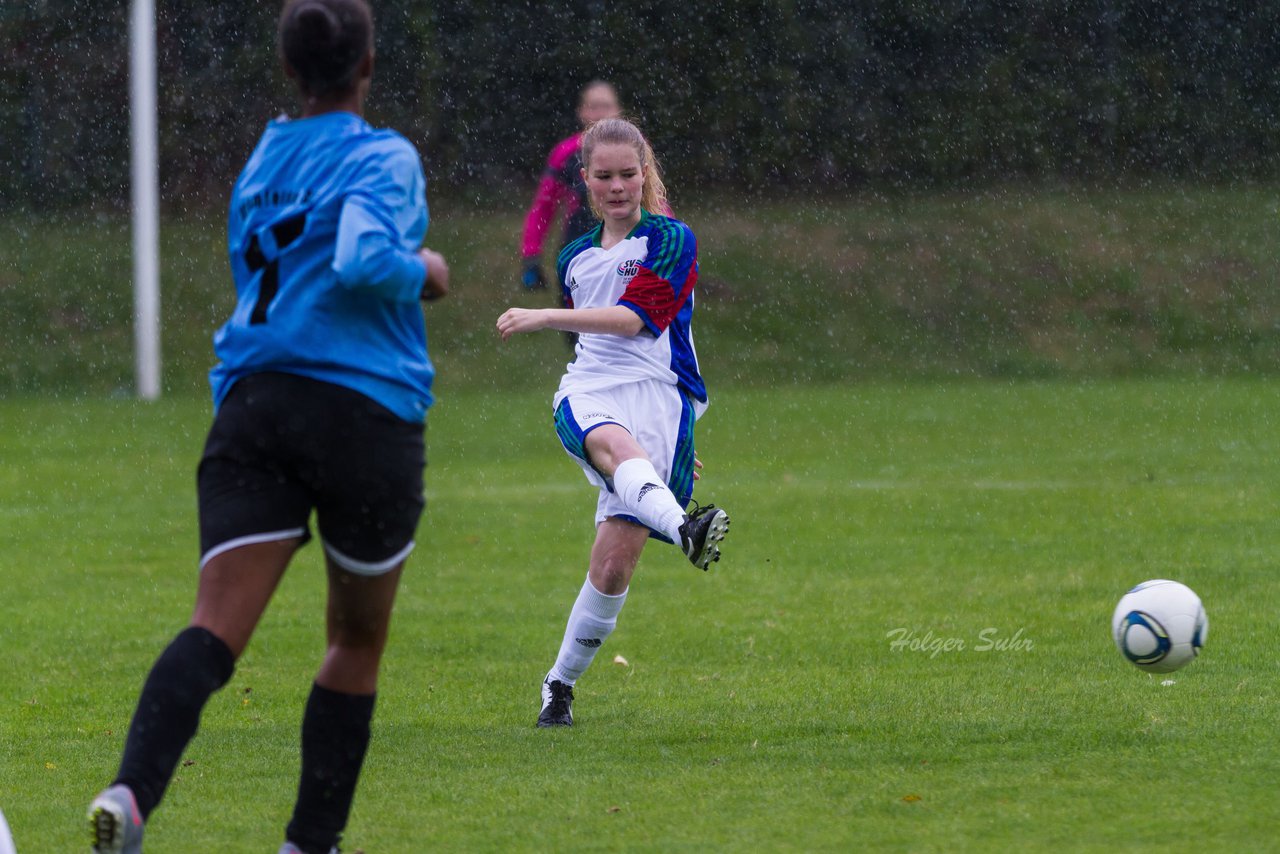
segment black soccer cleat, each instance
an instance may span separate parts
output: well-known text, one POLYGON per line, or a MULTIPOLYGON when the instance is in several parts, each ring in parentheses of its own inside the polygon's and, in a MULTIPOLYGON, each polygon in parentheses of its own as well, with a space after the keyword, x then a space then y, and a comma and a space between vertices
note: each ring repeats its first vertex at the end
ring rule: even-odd
POLYGON ((558 680, 554 681, 547 679, 542 686, 542 693, 543 705, 537 721, 537 727, 541 728, 556 727, 569 727, 573 725, 572 711, 573 693, 572 686, 558 680))
POLYGON ((686 555, 694 566, 706 571, 711 563, 720 560, 719 544, 727 533, 730 521, 728 514, 712 504, 696 508, 680 527, 681 545, 686 555))

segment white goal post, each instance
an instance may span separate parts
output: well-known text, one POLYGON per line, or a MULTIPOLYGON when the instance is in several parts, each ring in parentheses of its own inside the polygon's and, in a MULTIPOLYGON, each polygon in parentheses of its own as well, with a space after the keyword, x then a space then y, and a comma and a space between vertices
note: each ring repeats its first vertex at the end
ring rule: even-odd
POLYGON ((155 400, 160 396, 159 243, 159 225, 158 156, 154 0, 132 0, 130 22, 130 91, 132 235, 134 309, 135 366, 137 393, 143 400, 155 400))

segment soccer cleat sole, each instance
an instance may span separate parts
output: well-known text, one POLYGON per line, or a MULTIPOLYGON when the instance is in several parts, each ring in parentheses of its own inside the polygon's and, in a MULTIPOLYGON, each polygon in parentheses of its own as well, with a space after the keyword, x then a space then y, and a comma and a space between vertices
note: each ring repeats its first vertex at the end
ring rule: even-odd
POLYGON ((567 721, 561 721, 557 720, 551 721, 546 721, 539 719, 536 724, 536 728, 570 728, 574 725, 571 720, 567 721))
POLYGON ((89 815, 91 853, 96 854, 114 854, 123 850, 124 829, 121 817, 116 815, 113 811, 103 806, 96 806, 89 815))
POLYGON ((127 787, 117 784, 105 790, 90 804, 87 816, 89 826, 91 851, 95 854, 141 854, 142 846, 143 824, 134 797, 127 787))
POLYGON ((694 566, 707 572, 711 563, 720 561, 721 554, 718 546, 724 539, 729 529, 730 519, 727 513, 722 510, 717 510, 709 526, 702 550, 696 559, 692 561, 694 566))

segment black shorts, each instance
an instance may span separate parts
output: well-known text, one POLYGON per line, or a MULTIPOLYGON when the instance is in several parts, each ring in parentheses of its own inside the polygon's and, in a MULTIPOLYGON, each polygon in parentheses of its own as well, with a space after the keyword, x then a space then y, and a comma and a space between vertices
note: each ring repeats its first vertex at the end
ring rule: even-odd
POLYGON ((307 521, 313 508, 326 553, 344 569, 374 576, 394 568, 412 551, 415 531, 425 505, 422 474, 425 463, 423 426, 402 420, 364 394, 330 383, 285 373, 259 373, 238 381, 223 401, 211 427, 197 475, 202 567, 210 558, 238 546, 294 538, 311 539, 307 521))

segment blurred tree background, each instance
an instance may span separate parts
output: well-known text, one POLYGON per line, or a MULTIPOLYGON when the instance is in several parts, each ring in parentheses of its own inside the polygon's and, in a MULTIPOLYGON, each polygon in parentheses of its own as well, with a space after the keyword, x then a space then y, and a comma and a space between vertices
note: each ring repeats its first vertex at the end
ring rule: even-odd
MULTIPOLYGON (((713 0, 499 2, 391 0, 376 3, 379 65, 369 118, 404 131, 423 151, 435 192, 524 193, 552 141, 574 128, 573 100, 580 83, 595 76, 617 81, 625 104, 649 131, 677 185, 737 191, 819 193, 865 187, 963 187, 1015 180, 1105 180, 1129 175, 1216 180, 1275 177, 1280 170, 1280 4, 1207 0, 1158 5, 1138 0, 713 0)), ((91 0, 5 0, 0 8, 0 208, 123 207, 128 199, 128 3, 91 0)), ((274 23, 280 4, 246 0, 159 0, 157 13, 163 196, 171 209, 221 200, 266 120, 294 106, 275 57, 274 23)))

